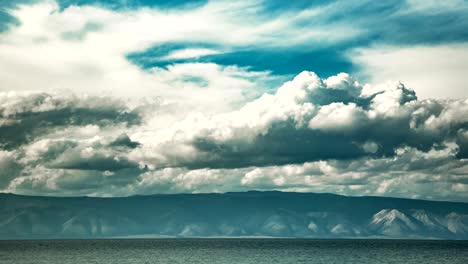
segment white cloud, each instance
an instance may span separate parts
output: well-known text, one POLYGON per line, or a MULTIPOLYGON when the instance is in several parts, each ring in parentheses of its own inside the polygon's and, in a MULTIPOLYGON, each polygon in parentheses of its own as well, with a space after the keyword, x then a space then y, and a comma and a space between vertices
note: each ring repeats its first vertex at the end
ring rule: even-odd
POLYGON ((464 9, 468 8, 466 1, 462 0, 447 0, 443 1, 431 0, 406 0, 408 7, 400 11, 400 13, 423 12, 427 14, 434 14, 442 12, 453 11, 459 11, 460 9, 464 9))
POLYGON ((130 159, 147 165, 152 169, 186 166, 191 168, 210 167, 233 167, 263 166, 278 163, 299 163, 305 160, 316 160, 334 158, 391 155, 398 147, 406 145, 423 149, 427 149, 446 141, 461 141, 463 133, 456 132, 466 126, 467 101, 461 100, 450 101, 418 100, 412 90, 399 83, 388 83, 373 88, 366 85, 365 88, 345 74, 340 74, 323 81, 312 72, 303 72, 279 88, 275 94, 266 94, 235 111, 217 115, 193 114, 164 128, 154 129, 148 124, 131 134, 132 138, 143 145, 129 153, 130 159), (318 98, 326 98, 328 103, 321 105, 313 102, 318 98), (375 94, 357 93, 365 90, 374 90, 375 94))
POLYGON ((404 47, 396 46, 390 46, 363 48, 356 49, 349 53, 349 58, 355 65, 360 67, 360 74, 367 76, 373 84, 387 80, 392 81, 404 80, 405 84, 416 91, 419 97, 423 99, 434 98, 465 98, 467 95, 467 88, 465 79, 468 68, 468 44, 449 44, 430 46, 408 46, 404 47))
POLYGON ((220 52, 216 50, 212 49, 200 48, 189 48, 191 49, 187 49, 177 50, 170 53, 168 55, 161 58, 159 59, 164 60, 184 59, 193 58, 197 58, 209 55, 219 54, 220 52))
POLYGON ((310 120, 309 125, 310 128, 328 131, 343 131, 349 129, 353 129, 357 128, 361 125, 366 123, 367 116, 364 110, 360 107, 353 103, 348 104, 338 103, 334 103, 324 106, 322 106, 317 114, 314 118, 310 120))
MULTIPOLYGON (((325 30, 318 26, 309 28, 308 35, 298 34, 297 21, 286 16, 271 17, 260 14, 262 6, 260 2, 240 1, 216 1, 188 10, 163 10, 144 8, 133 10, 114 11, 94 6, 70 6, 61 11, 55 1, 41 1, 31 5, 21 5, 9 12, 21 23, 0 34, 0 78, 2 82, 1 90, 71 91, 77 93, 134 97, 160 96, 164 99, 204 111, 224 111, 233 107, 255 95, 263 84, 266 89, 267 83, 273 79, 268 72, 256 72, 249 69, 232 66, 225 67, 211 64, 175 64, 166 69, 157 67, 150 71, 144 71, 126 59, 126 55, 154 46, 170 43, 204 43, 216 45, 228 50, 232 47, 267 46, 288 46, 322 42, 328 39, 339 41, 350 37, 356 33, 345 25, 335 25, 333 30, 325 30), (190 76, 186 75, 189 70, 190 76)), ((203 48, 187 48, 170 52, 164 59, 194 58, 222 52, 218 50, 203 48)), ((302 19, 306 19, 316 13, 303 13, 302 19)))

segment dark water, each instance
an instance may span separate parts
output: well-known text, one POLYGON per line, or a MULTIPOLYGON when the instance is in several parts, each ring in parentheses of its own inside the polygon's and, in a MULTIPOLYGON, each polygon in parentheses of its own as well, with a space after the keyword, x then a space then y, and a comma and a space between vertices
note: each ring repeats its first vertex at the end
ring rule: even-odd
POLYGON ((295 239, 141 239, 136 240, 67 240, 45 241, 0 241, 0 263, 13 263, 17 264, 30 263, 66 264, 71 263, 197 263, 256 263, 374 263, 468 263, 468 241, 427 241, 405 240, 317 240, 295 239))

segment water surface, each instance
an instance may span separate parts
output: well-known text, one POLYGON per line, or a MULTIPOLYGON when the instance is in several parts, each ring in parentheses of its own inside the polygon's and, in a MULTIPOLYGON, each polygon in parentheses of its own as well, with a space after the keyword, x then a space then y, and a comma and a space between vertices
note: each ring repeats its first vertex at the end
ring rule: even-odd
POLYGON ((253 263, 257 264, 266 263, 382 263, 468 263, 468 241, 389 240, 324 240, 302 239, 123 239, 121 240, 64 240, 0 241, 0 263, 13 263, 17 264, 34 263, 60 264, 79 263, 139 263, 253 263))

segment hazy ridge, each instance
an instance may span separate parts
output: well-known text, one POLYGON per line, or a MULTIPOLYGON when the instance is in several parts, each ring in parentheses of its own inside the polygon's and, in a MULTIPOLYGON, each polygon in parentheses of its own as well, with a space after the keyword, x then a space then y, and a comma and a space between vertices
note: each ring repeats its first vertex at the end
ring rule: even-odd
POLYGON ((350 197, 328 194, 271 192, 252 192, 216 194, 183 194, 140 196, 114 198, 22 196, 10 194, 0 194, 0 239, 65 238, 143 237, 244 237, 249 236, 282 237, 343 238, 419 238, 468 239, 468 203, 443 202, 377 197, 350 197))

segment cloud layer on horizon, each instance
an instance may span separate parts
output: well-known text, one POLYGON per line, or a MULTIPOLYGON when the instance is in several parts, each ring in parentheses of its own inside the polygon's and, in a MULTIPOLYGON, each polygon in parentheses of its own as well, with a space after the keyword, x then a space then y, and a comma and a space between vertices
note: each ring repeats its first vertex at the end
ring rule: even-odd
POLYGON ((321 80, 315 73, 305 71, 283 85, 273 94, 265 94, 234 111, 211 115, 193 113, 177 121, 163 124, 167 106, 158 101, 141 105, 105 98, 39 93, 4 93, 0 95, 1 133, 12 137, 2 137, 2 151, 0 157, 3 190, 17 193, 59 195, 101 195, 106 196, 151 193, 204 192, 258 189, 270 190, 323 191, 347 194, 387 195, 435 199, 465 200, 468 183, 468 100, 418 100, 414 91, 400 83, 385 83, 379 86, 362 85, 349 75, 344 73, 321 80), (15 131, 14 135, 4 131, 15 131))

